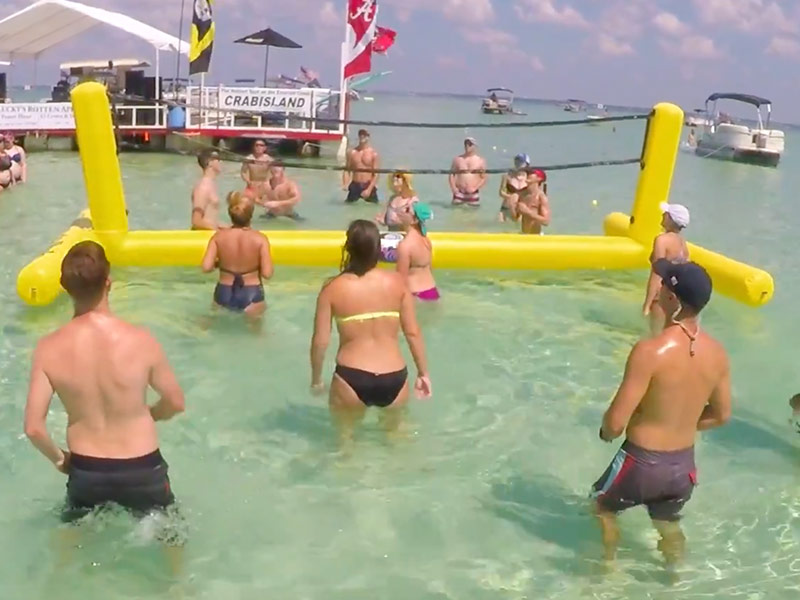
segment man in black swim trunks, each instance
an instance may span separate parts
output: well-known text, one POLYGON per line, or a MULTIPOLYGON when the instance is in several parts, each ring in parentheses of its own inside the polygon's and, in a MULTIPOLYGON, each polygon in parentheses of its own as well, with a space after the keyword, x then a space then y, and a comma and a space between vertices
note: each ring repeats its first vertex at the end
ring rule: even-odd
POLYGON ((367 130, 363 129, 358 132, 359 140, 357 147, 349 151, 347 158, 347 169, 343 173, 343 189, 348 192, 346 203, 354 203, 360 199, 372 203, 379 203, 377 189, 378 173, 373 171, 379 168, 379 156, 370 143, 370 135, 367 130))
POLYGON ((622 382, 602 422, 599 437, 608 443, 626 432, 626 440, 606 471, 592 487, 608 560, 614 558, 619 538, 615 514, 631 507, 645 504, 654 525, 662 536, 658 546, 669 565, 677 562, 683 554, 685 539, 678 523, 680 510, 690 498, 697 481, 694 459, 695 432, 720 427, 729 420, 731 413, 729 361, 723 346, 700 329, 698 315, 708 302, 712 291, 711 279, 703 268, 692 262, 676 264, 662 258, 652 266, 663 282, 658 301, 667 316, 663 331, 656 337, 638 342, 630 353, 622 382))
POLYGON ((40 340, 34 352, 24 423, 25 433, 35 447, 62 473, 68 475, 66 507, 62 515, 65 521, 77 520, 99 506, 114 502, 142 517, 154 510, 163 511, 174 502, 166 463, 160 453, 155 422, 170 419, 184 410, 184 394, 160 345, 150 333, 116 318, 109 309, 110 267, 102 247, 93 241, 84 241, 71 248, 61 264, 61 283, 74 303, 74 316, 70 322, 40 340), (45 423, 53 393, 58 395, 68 415, 66 437, 68 450, 61 450, 49 434, 45 423), (151 407, 145 401, 148 385, 160 394, 160 400, 151 407))

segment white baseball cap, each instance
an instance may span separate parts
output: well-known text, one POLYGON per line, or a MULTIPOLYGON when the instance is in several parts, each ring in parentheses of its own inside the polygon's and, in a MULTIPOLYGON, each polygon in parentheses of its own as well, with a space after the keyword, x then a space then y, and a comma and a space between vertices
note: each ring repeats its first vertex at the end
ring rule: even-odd
POLYGON ((661 213, 668 214, 673 222, 679 227, 684 228, 688 226, 690 222, 690 214, 688 208, 680 204, 672 204, 664 202, 660 204, 661 213))

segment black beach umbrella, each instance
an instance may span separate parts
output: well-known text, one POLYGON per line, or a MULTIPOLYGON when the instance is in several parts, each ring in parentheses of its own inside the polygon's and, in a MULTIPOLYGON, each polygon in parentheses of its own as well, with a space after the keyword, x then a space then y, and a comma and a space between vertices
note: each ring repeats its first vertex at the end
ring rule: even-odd
POLYGON ((302 48, 301 45, 275 31, 269 28, 263 30, 249 35, 235 41, 235 43, 246 44, 265 47, 264 88, 267 84, 267 73, 270 47, 288 48, 297 49, 302 48))

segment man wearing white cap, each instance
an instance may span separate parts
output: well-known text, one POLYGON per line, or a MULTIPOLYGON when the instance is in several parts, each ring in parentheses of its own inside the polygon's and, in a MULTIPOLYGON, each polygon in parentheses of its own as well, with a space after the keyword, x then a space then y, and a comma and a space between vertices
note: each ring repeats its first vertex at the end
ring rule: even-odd
POLYGON ((449 182, 452 193, 452 205, 460 205, 479 206, 480 200, 480 190, 487 183, 486 164, 485 160, 477 154, 477 141, 471 137, 467 137, 464 142, 465 152, 453 160, 449 182))
MULTIPOLYGON (((662 225, 664 232, 655 238, 650 259, 651 265, 661 259, 665 259, 672 263, 681 264, 689 261, 689 250, 681 232, 690 224, 690 214, 688 208, 680 204, 661 203, 660 208, 663 214, 662 225)), ((657 302, 658 295, 661 287, 661 279, 655 272, 651 270, 647 288, 645 301, 643 307, 643 316, 650 316, 651 332, 655 335, 662 330, 665 317, 657 302)))

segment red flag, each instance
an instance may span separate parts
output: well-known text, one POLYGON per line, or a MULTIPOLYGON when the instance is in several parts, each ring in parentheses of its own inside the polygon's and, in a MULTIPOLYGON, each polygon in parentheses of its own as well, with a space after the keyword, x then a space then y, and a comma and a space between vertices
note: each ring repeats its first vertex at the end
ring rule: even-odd
POLYGON ((377 29, 377 33, 372 45, 374 53, 385 55, 395 42, 397 34, 394 30, 378 26, 377 29))
POLYGON ((371 60, 377 24, 376 20, 378 11, 377 0, 348 0, 348 32, 345 44, 345 60, 344 75, 345 79, 361 74, 371 72, 371 60))

